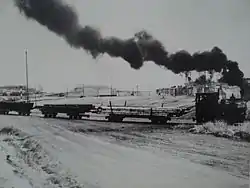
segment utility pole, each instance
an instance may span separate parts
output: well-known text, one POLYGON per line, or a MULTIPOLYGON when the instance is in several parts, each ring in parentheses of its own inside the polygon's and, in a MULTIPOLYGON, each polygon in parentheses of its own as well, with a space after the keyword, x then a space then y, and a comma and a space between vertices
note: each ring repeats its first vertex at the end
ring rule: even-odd
POLYGON ((84 87, 85 87, 83 83, 82 92, 83 98, 84 96, 84 87))
POLYGON ((99 97, 100 88, 98 88, 97 91, 97 97, 99 97))
POLYGON ((110 96, 114 95, 113 94, 113 91, 112 86, 111 84, 110 92, 110 96))
POLYGON ((26 69, 26 90, 27 98, 27 102, 29 102, 29 92, 28 77, 28 52, 26 49, 25 53, 25 57, 26 69))
POLYGON ((139 96, 139 86, 137 84, 136 87, 137 96, 139 96))

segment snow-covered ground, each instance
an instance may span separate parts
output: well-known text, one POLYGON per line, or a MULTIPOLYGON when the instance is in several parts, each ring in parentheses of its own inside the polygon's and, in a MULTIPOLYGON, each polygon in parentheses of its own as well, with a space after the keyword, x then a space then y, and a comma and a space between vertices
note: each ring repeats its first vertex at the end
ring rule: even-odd
POLYGON ((219 137, 223 137, 231 139, 235 139, 242 140, 250 142, 250 123, 249 121, 233 126, 235 125, 228 125, 227 123, 218 121, 214 123, 210 122, 200 125, 196 125, 188 131, 197 134, 210 134, 219 137))
POLYGON ((249 155, 249 143, 245 142, 237 142, 219 138, 215 138, 209 135, 188 135, 185 133, 172 131, 160 132, 133 132, 125 131, 94 132, 83 131, 90 127, 97 128, 103 126, 119 126, 123 127, 125 125, 108 124, 104 122, 70 121, 55 119, 44 119, 37 117, 0 116, 0 161, 1 165, 0 172, 0 187, 20 188, 39 187, 47 188, 52 187, 66 187, 112 188, 133 187, 140 188, 165 187, 177 188, 182 187, 189 188, 225 188, 249 187, 249 174, 247 174, 249 155), (11 126, 13 129, 6 129, 11 126))
POLYGON ((6 160, 6 152, 5 148, 4 148, 1 143, 0 152, 0 161, 1 165, 0 172, 0 187, 7 188, 15 188, 19 187, 26 188, 32 188, 27 179, 22 178, 21 176, 16 173, 17 172, 14 167, 9 164, 6 160))

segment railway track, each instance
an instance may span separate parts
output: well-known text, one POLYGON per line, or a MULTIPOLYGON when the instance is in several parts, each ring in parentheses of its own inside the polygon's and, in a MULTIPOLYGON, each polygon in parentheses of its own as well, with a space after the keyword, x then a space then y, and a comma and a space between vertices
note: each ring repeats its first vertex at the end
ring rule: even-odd
MULTIPOLYGON (((120 125, 125 124, 142 125, 146 126, 146 129, 150 128, 155 129, 168 128, 172 128, 179 125, 192 126, 196 125, 197 124, 190 119, 184 119, 182 120, 178 119, 174 119, 165 123, 161 124, 157 123, 157 124, 152 123, 150 120, 144 119, 133 119, 127 118, 125 119, 121 122, 109 122, 106 118, 105 120, 105 116, 96 116, 96 114, 88 114, 87 118, 83 116, 81 119, 69 119, 68 116, 67 116, 63 114, 59 114, 58 116, 50 118, 44 118, 42 113, 40 112, 32 112, 30 115, 30 117, 34 117, 38 118, 51 120, 55 119, 68 121, 76 123, 85 122, 92 122, 117 124, 115 125, 119 124, 120 125)), ((9 113, 8 116, 19 116, 19 114, 15 113, 9 113)), ((114 131, 114 129, 113 129, 105 128, 107 129, 103 129, 103 131, 114 131)), ((141 129, 144 129, 144 127, 141 127, 141 129)), ((115 126, 118 127, 123 127, 121 126, 115 126)), ((139 126, 138 129, 140 129, 139 126)))

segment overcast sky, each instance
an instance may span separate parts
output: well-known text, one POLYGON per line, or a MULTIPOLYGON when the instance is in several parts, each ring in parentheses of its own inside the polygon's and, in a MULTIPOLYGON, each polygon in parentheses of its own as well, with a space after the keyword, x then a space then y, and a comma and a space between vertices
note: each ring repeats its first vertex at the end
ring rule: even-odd
MULTIPOLYGON (((131 37, 136 32, 142 29, 146 29, 158 39, 162 41, 168 51, 173 52, 182 49, 188 50, 190 52, 210 49, 214 46, 218 46, 227 54, 229 59, 238 61, 240 66, 246 77, 250 77, 250 0, 131 0, 66 0, 75 7, 78 12, 82 24, 86 24, 94 26, 100 29, 104 36, 115 36, 123 38, 131 37)), ((45 90, 52 91, 66 90, 67 87, 71 88, 78 84, 99 84, 112 85, 118 88, 135 88, 137 84, 144 89, 149 89, 168 86, 182 83, 185 79, 159 67, 148 61, 140 70, 133 70, 124 60, 117 58, 111 58, 105 55, 97 60, 94 60, 82 50, 76 50, 67 45, 65 41, 38 24, 31 20, 26 20, 13 5, 12 0, 0 0, 0 75, 0 85, 15 84, 25 84, 25 71, 24 50, 27 48, 29 52, 28 60, 29 64, 29 81, 31 86, 35 86, 41 84, 45 90)))

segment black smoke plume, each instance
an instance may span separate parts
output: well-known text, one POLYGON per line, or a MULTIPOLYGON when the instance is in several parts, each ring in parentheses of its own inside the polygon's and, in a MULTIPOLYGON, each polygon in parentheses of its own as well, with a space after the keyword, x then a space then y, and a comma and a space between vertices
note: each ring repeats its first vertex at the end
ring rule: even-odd
POLYGON ((98 55, 106 53, 113 57, 120 57, 129 63, 132 68, 137 69, 143 66, 143 62, 147 61, 151 61, 160 66, 168 69, 177 74, 193 71, 201 72, 205 71, 212 72, 221 72, 222 74, 221 82, 225 82, 231 85, 236 85, 241 86, 242 80, 244 75, 240 70, 237 62, 228 61, 227 57, 220 48, 215 47, 210 51, 198 52, 191 54, 186 51, 180 51, 170 55, 165 49, 161 42, 156 39, 145 31, 138 32, 132 37, 128 39, 121 39, 114 37, 103 37, 99 31, 89 26, 84 26, 80 25, 77 14, 74 8, 60 0, 14 0, 15 4, 24 15, 28 18, 32 18, 42 25, 46 27, 51 31, 62 37, 74 48, 81 48, 90 53, 95 59, 98 55))

